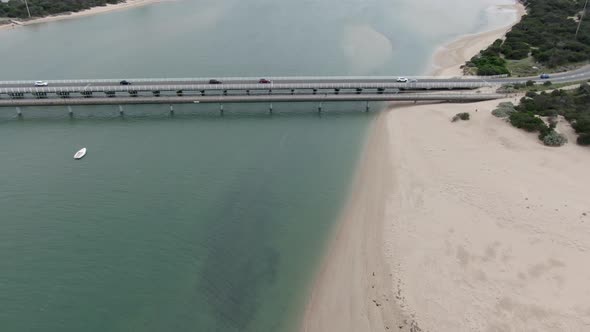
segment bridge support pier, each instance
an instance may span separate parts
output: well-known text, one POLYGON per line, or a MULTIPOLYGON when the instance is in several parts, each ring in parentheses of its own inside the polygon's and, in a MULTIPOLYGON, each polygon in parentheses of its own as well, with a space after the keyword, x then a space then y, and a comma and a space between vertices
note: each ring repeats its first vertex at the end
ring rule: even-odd
POLYGON ((220 104, 220 115, 222 115, 223 117, 224 113, 224 108, 223 104, 220 104))
POLYGON ((72 117, 73 117, 73 111, 71 106, 69 104, 67 107, 69 116, 72 117))
POLYGON ((270 103, 269 108, 269 113, 272 114, 273 112, 273 105, 274 104, 270 103))
POLYGON ((174 115, 174 107, 171 103, 169 106, 170 111, 170 115, 174 115))
POLYGON ((322 111, 322 102, 320 102, 318 106, 318 113, 321 113, 322 111))
POLYGON ((17 115, 20 119, 22 117, 22 113, 21 108, 17 106, 16 108, 17 114, 17 115))
POLYGON ((370 108, 369 103, 369 101, 366 101, 366 112, 369 112, 370 108))
POLYGON ((124 114, 123 107, 122 105, 118 105, 119 109, 119 113, 122 117, 124 114))

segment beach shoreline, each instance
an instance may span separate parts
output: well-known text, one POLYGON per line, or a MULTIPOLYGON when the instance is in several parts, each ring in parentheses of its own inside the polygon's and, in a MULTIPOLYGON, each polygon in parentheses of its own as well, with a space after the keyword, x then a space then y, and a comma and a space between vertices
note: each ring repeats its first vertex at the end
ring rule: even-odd
POLYGON ((30 19, 32 20, 25 20, 13 19, 19 23, 15 23, 0 25, 0 30, 12 30, 24 26, 33 25, 57 21, 77 18, 89 16, 137 7, 160 2, 169 1, 173 0, 126 0, 125 2, 114 4, 108 4, 105 6, 98 6, 82 11, 49 16, 30 19))
MULTIPOLYGON (((417 332, 422 331, 416 311, 408 307, 403 288, 403 280, 396 275, 400 273, 400 264, 395 258, 390 238, 395 231, 390 223, 391 201, 397 195, 396 188, 399 180, 394 175, 399 168, 394 159, 401 147, 391 143, 390 121, 391 113, 383 111, 372 124, 355 174, 354 183, 347 203, 330 239, 327 251, 312 285, 300 328, 303 332, 330 331, 402 331, 417 332)), ((519 14, 516 21, 508 26, 475 34, 463 36, 438 48, 429 67, 430 74, 441 76, 454 76, 462 75, 458 67, 496 39, 503 37, 508 30, 519 21, 525 8, 518 2, 513 6, 519 14), (452 61, 444 60, 450 57, 452 61)))
POLYGON ((440 46, 434 53, 427 70, 430 75, 435 76, 462 76, 463 74, 461 67, 467 61, 494 42, 497 38, 503 38, 512 27, 519 22, 522 16, 526 14, 526 9, 519 1, 509 7, 516 12, 516 20, 510 24, 503 27, 473 34, 469 34, 461 36, 447 43, 440 46))

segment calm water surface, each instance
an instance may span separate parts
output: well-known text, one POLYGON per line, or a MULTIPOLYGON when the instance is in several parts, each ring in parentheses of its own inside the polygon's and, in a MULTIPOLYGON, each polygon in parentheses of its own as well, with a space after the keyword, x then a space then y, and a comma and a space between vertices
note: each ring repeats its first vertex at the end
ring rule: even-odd
MULTIPOLYGON (((175 117, 170 117, 163 106, 126 107, 126 117, 120 118, 113 107, 75 107, 76 118, 70 120, 62 108, 24 108, 24 119, 16 119, 13 109, 0 109, 0 331, 293 331, 305 300, 305 293, 346 193, 372 115, 361 112, 362 104, 327 104, 322 117, 317 115, 313 104, 275 105, 275 116, 266 115, 267 105, 226 105, 225 117, 220 117, 213 106, 178 105, 175 117), (83 145, 90 149, 82 161, 72 161, 72 154, 83 145)), ((214 76, 421 74, 437 44, 465 32, 474 32, 504 24, 513 14, 489 7, 494 1, 452 0, 444 7, 439 0, 294 1, 187 0, 161 3, 114 13, 26 27, 0 33, 0 58, 3 64, 0 79, 106 78, 214 76)))

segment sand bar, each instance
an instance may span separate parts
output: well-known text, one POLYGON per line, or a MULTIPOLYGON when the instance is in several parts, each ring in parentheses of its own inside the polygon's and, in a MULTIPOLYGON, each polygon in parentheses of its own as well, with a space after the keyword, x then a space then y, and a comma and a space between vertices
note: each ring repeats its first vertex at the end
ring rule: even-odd
POLYGON ((0 25, 0 30, 8 30, 17 28, 21 26, 37 24, 62 20, 94 15, 103 13, 132 8, 153 3, 165 1, 172 1, 170 0, 128 0, 124 2, 116 4, 109 4, 105 6, 99 6, 78 12, 74 12, 67 14, 63 14, 32 19, 33 20, 25 20, 21 21, 17 19, 14 20, 20 23, 17 24, 10 24, 0 25))

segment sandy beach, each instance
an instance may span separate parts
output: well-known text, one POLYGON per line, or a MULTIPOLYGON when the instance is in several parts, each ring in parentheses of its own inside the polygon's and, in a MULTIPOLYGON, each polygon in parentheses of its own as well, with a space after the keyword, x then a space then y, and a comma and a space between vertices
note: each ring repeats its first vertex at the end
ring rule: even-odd
MULTIPOLYGON (((380 114, 374 123, 358 168, 352 192, 312 291, 302 324, 301 331, 586 331, 590 330, 590 269, 584 266, 590 257, 590 175, 587 171, 590 160, 590 149, 571 143, 575 137, 572 128, 562 120, 556 129, 570 138, 570 143, 560 148, 544 147, 534 134, 526 133, 491 115, 492 111, 501 100, 464 104, 396 104, 380 114), (450 118, 458 112, 470 112, 471 121, 451 123, 450 118)), ((437 75, 458 75, 458 66, 507 32, 506 28, 458 39, 440 50, 452 55, 447 62, 438 61, 437 75)))
MULTIPOLYGON (((405 314, 413 317, 424 331, 587 331, 590 327, 590 283, 590 270, 583 266, 589 257, 590 236, 590 177, 586 171, 590 158, 590 150, 571 143, 561 148, 544 147, 535 136, 516 129, 489 113, 499 101, 481 103, 454 105, 427 105, 393 109, 385 116, 390 140, 384 143, 391 149, 393 169, 386 176, 392 177, 395 185, 386 204, 385 225, 386 261, 392 268, 393 279, 391 283, 401 294, 400 304, 405 314), (463 111, 471 113, 472 119, 466 122, 450 123, 449 117, 463 111)), ((571 137, 571 128, 564 124, 560 129, 571 137)))
POLYGON ((111 4, 104 6, 94 7, 90 9, 73 13, 50 16, 23 21, 17 20, 21 24, 10 24, 0 25, 0 30, 6 30, 15 29, 21 26, 37 24, 68 19, 76 18, 104 13, 119 10, 127 9, 149 4, 164 1, 172 1, 170 0, 127 0, 124 2, 116 4, 111 4))

